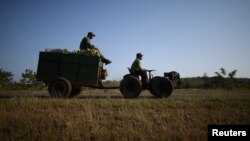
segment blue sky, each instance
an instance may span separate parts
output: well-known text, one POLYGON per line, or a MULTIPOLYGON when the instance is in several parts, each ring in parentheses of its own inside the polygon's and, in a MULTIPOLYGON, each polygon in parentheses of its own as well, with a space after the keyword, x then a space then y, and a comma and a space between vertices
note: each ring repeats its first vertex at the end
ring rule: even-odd
POLYGON ((164 72, 175 70, 181 74, 181 77, 192 77, 201 76, 206 72, 208 76, 215 76, 214 72, 218 71, 222 66, 229 72, 238 69, 236 77, 246 77, 250 78, 250 39, 250 0, 104 0, 0 0, 0 68, 12 72, 17 80, 21 79, 21 74, 26 69, 31 69, 36 71, 37 67, 39 51, 43 51, 46 48, 65 48, 71 51, 78 49, 81 39, 90 31, 94 32, 97 36, 91 42, 97 46, 108 59, 112 60, 112 64, 105 66, 109 73, 108 80, 119 80, 128 72, 126 67, 130 67, 135 58, 136 53, 141 52, 144 56, 142 62, 143 67, 149 69, 155 69, 154 76, 158 75, 162 76, 164 72))

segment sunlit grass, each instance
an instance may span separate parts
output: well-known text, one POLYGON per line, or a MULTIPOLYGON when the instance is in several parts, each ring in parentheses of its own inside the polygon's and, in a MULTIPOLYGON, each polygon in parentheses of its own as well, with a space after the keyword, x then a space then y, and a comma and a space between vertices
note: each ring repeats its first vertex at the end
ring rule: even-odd
POLYGON ((216 98, 210 100, 158 99, 112 99, 108 98, 100 99, 59 99, 19 98, 13 98, 9 99, 0 99, 0 136, 1 140, 206 140, 207 134, 207 124, 250 124, 250 100, 243 100, 237 99, 225 100, 216 98))

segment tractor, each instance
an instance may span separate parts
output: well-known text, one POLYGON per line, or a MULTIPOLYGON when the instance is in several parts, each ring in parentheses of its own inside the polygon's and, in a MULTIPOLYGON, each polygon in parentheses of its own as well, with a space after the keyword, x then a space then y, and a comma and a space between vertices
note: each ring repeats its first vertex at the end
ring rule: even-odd
POLYGON ((121 82, 120 83, 120 91, 124 98, 136 98, 140 95, 143 90, 149 90, 151 94, 159 98, 168 97, 170 96, 173 91, 174 87, 175 85, 176 87, 176 80, 180 78, 180 74, 174 71, 166 73, 165 72, 163 77, 160 76, 152 77, 151 72, 156 70, 144 70, 148 73, 149 79, 146 83, 142 83, 140 76, 137 75, 132 73, 131 72, 130 68, 128 68, 129 72, 129 74, 124 75, 124 76, 121 82))

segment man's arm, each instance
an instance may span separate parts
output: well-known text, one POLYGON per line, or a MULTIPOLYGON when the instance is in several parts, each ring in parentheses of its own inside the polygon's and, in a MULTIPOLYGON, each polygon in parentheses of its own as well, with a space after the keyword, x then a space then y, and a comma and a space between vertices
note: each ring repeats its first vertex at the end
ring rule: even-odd
POLYGON ((90 49, 95 48, 94 45, 93 46, 90 42, 90 39, 86 37, 84 37, 80 45, 80 49, 88 49, 89 48, 90 49))
POLYGON ((141 67, 141 61, 138 60, 138 67, 139 71, 143 71, 146 70, 141 67))

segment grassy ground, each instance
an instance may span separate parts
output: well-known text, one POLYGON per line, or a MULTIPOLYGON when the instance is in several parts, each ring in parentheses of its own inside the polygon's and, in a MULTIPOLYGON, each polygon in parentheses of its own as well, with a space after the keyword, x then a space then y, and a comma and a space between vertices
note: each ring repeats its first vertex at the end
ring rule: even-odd
POLYGON ((22 98, 16 98, 0 99, 0 140, 88 140, 138 140, 166 140, 177 141, 185 140, 196 141, 207 140, 207 124, 250 124, 250 99, 223 99, 219 98, 209 99, 114 99, 110 98, 96 99, 52 99, 48 98, 44 99, 40 98, 20 97, 22 98))

